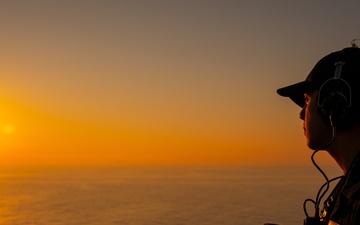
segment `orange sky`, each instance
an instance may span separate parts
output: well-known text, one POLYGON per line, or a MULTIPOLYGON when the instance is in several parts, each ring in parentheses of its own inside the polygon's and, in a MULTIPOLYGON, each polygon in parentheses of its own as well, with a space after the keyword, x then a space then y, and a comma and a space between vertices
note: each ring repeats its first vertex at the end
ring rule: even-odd
MULTIPOLYGON (((9 1, 0 3, 1 50, 0 63, 0 165, 165 165, 210 164, 309 164, 311 151, 306 148, 298 114, 300 109, 289 101, 276 95, 276 88, 304 79, 319 58, 333 51, 349 46, 351 40, 360 36, 353 28, 358 26, 359 16, 356 10, 360 3, 331 4, 325 9, 321 3, 279 1, 272 3, 265 1, 261 4, 250 1, 210 1, 201 4, 196 1, 182 1, 170 3, 166 1, 143 1, 128 3, 113 1, 24 1, 20 3, 9 1)), ((331 162, 325 154, 319 159, 331 162)))

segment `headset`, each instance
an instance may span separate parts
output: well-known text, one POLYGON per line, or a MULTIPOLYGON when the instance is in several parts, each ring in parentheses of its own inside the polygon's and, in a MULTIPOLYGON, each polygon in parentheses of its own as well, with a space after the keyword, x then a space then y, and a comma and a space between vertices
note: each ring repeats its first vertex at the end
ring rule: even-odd
POLYGON ((339 58, 335 64, 335 69, 334 76, 323 83, 319 89, 319 93, 318 98, 317 105, 326 118, 328 118, 331 126, 333 127, 337 125, 338 122, 345 117, 351 106, 351 101, 352 93, 350 85, 343 79, 341 78, 341 74, 343 67, 347 65, 342 58, 345 53, 344 49, 340 54, 339 58))

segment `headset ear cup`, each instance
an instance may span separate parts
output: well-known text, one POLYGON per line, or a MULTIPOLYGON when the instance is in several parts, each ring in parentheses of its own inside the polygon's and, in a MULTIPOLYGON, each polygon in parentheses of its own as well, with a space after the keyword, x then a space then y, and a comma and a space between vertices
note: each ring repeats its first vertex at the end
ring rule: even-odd
POLYGON ((339 122, 343 118, 344 118, 348 111, 351 105, 351 89, 347 82, 342 79, 330 79, 324 83, 319 90, 318 105, 325 116, 325 118, 330 119, 330 124, 339 122))
POLYGON ((346 114, 348 110, 348 102, 346 97, 341 93, 337 92, 333 92, 326 96, 323 101, 321 109, 325 116, 330 119, 330 123, 339 122, 339 120, 343 118, 346 114))

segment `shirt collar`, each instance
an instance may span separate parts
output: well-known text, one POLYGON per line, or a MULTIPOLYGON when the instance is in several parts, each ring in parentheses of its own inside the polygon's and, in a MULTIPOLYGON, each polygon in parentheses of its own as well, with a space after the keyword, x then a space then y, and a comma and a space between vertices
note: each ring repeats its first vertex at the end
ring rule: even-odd
POLYGON ((344 178, 345 179, 345 183, 341 192, 343 195, 349 199, 353 196, 352 195, 356 193, 360 188, 360 153, 359 153, 353 162, 346 174, 344 178))

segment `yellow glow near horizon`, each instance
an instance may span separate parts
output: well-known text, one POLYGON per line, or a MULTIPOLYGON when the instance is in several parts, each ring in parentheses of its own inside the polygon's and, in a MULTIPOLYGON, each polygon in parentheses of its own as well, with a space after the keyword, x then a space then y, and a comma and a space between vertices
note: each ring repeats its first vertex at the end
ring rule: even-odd
MULTIPOLYGON (((114 124, 103 123, 97 118, 86 120, 75 116, 71 117, 49 113, 26 106, 15 101, 0 99, 0 111, 2 115, 3 132, 0 142, 0 165, 202 165, 225 164, 279 164, 300 163, 307 160, 308 151, 284 151, 295 143, 300 141, 299 145, 304 146, 303 138, 296 139, 294 134, 282 134, 277 131, 272 131, 265 129, 259 129, 260 125, 254 123, 250 126, 248 121, 242 120, 238 121, 232 120, 233 124, 227 123, 227 119, 208 118, 202 117, 187 118, 187 124, 182 124, 174 120, 170 127, 167 122, 171 120, 162 121, 157 118, 153 122, 145 120, 137 116, 138 122, 129 127, 124 119, 124 126, 121 126, 122 119, 111 118, 114 124), (286 137, 275 148, 273 140, 278 137, 286 137), (14 121, 11 123, 4 123, 3 121, 14 121)), ((179 114, 178 120, 183 119, 179 114)))
POLYGON ((15 131, 15 127, 14 126, 10 124, 7 124, 3 126, 3 132, 7 134, 11 134, 15 131))

